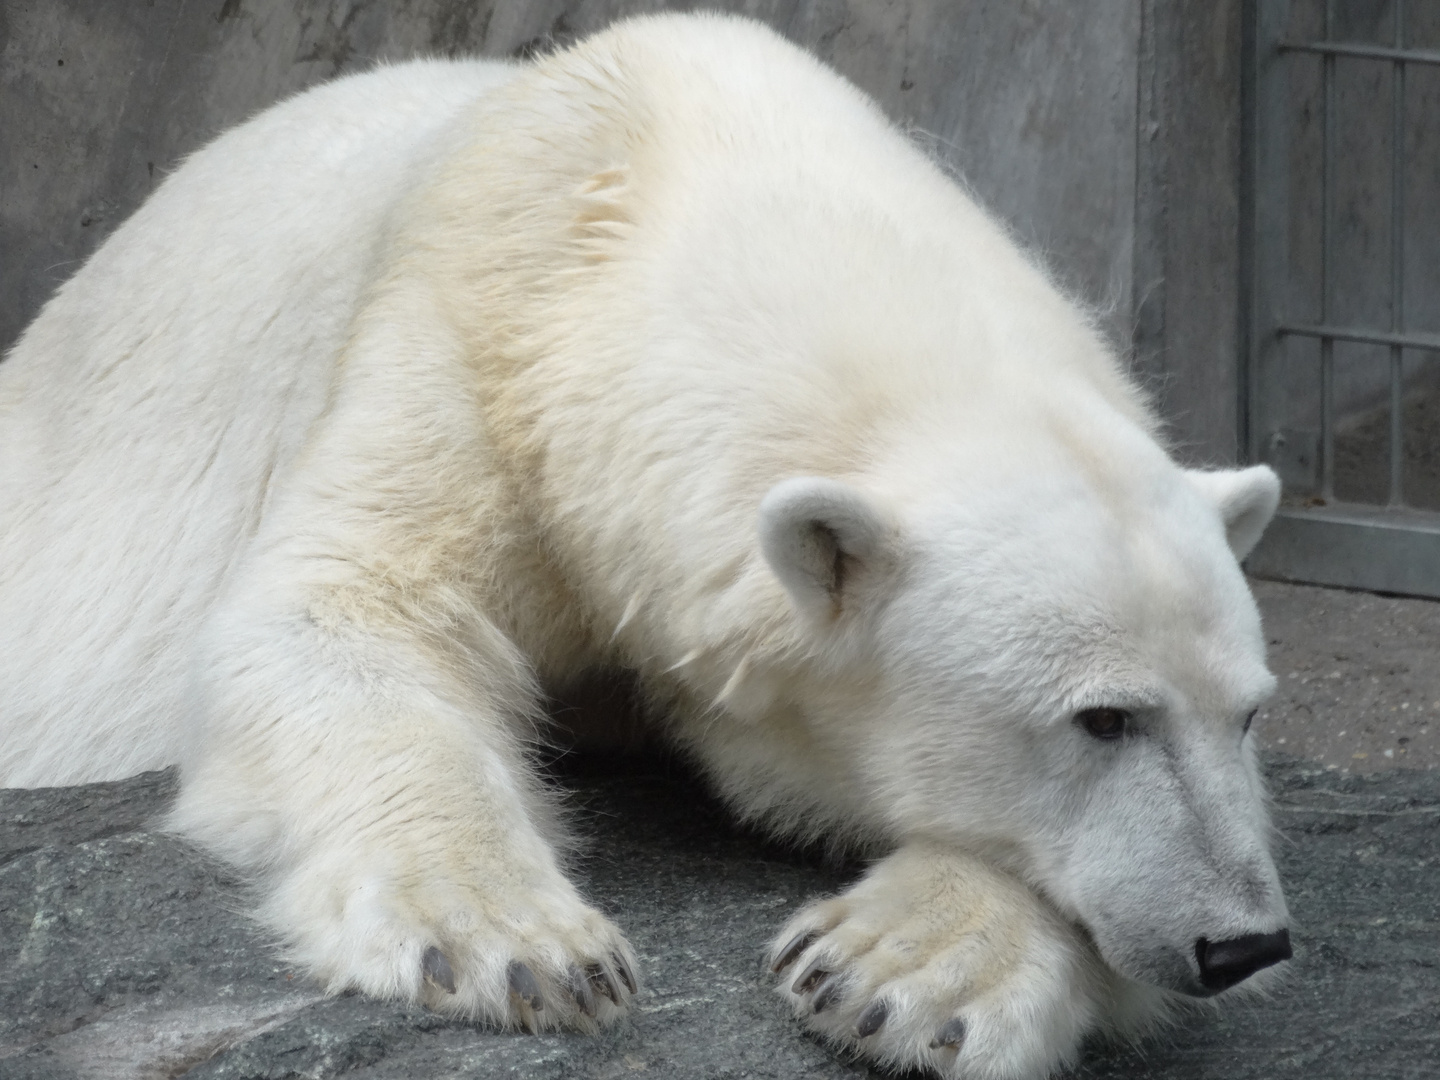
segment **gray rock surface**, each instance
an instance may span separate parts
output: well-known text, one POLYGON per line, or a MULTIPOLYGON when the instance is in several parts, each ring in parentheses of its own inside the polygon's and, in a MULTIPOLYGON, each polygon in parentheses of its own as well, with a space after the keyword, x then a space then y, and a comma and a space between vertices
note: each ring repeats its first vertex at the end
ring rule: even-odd
POLYGON ((1264 746, 1340 770, 1367 772, 1399 767, 1434 769, 1440 765, 1440 602, 1258 580, 1252 583, 1269 642, 1269 663, 1280 682, 1276 693, 1257 717, 1255 729, 1264 746))
MULTIPOLYGON (((326 999, 292 972, 246 916, 243 884, 186 845, 146 827, 175 790, 173 772, 69 789, 0 791, 0 1079, 175 1077, 235 1080, 335 1077, 492 1077, 837 1078, 873 1075, 807 1037, 771 992, 759 951, 787 914, 815 893, 840 887, 856 870, 772 845, 733 826, 687 771, 644 757, 566 771, 578 828, 588 840, 578 871, 587 891, 625 926, 642 959, 644 984, 632 1019, 598 1038, 501 1034, 411 1008, 346 996, 326 999)), ((1200 1015, 1136 1049, 1092 1046, 1075 1075, 1088 1078, 1433 1078, 1440 1062, 1440 774, 1401 769, 1364 777, 1277 758, 1269 765, 1282 835, 1278 853, 1293 908, 1297 960, 1290 983, 1275 996, 1200 1015)))

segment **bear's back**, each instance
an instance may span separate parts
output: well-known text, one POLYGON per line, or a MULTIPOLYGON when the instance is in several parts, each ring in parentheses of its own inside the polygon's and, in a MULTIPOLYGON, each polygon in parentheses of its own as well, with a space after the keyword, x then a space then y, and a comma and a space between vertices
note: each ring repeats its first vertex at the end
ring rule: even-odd
POLYGON ((54 296, 0 366, 0 691, 0 784, 62 783, 117 777, 172 762, 182 704, 186 650, 200 618, 259 519, 270 482, 295 454, 326 399, 336 355, 385 239, 389 211, 425 173, 425 163, 442 148, 438 135, 464 108, 519 70, 504 63, 419 61, 339 80, 289 100, 219 138, 190 157, 54 296))

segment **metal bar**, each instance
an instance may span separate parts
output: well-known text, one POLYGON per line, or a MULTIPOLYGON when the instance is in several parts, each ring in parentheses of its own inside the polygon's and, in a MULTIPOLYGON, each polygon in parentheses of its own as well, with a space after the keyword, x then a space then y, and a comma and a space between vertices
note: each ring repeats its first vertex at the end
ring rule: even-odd
POLYGON ((1281 508, 1245 564, 1247 571, 1261 577, 1440 598, 1440 515, 1402 509, 1337 505, 1313 509, 1281 508))
MULTIPOLYGON (((1319 324, 1330 321, 1331 249, 1333 237, 1334 170, 1336 113, 1335 58, 1333 54, 1323 54, 1322 199, 1319 324)), ((1322 499, 1333 500, 1334 460, 1334 337, 1324 337, 1320 343, 1320 440, 1321 444, 1319 488, 1322 499)), ((1324 36, 1328 41, 1333 32, 1335 1, 1326 0, 1324 11, 1324 36)))
POLYGON ((1320 464, 1320 496, 1329 502, 1334 499, 1333 483, 1334 479, 1334 339, 1328 337, 1321 340, 1320 375, 1321 379, 1320 424, 1321 459, 1320 464))
POLYGON ((1256 236, 1259 230, 1256 208, 1256 156, 1254 150, 1256 138, 1258 105, 1257 78, 1258 73, 1257 48, 1261 15, 1242 2, 1239 129, 1238 248, 1239 287, 1236 292, 1237 308, 1236 450, 1238 463, 1245 464, 1256 461, 1253 416, 1256 362, 1255 335, 1256 323, 1256 236))
POLYGON ((1245 42, 1249 50, 1246 119, 1249 127, 1246 144, 1244 209, 1248 226, 1242 236, 1246 249, 1245 271, 1248 277, 1244 328, 1246 347, 1242 350, 1243 446, 1246 461, 1262 461, 1271 432, 1265 420, 1265 394, 1273 372, 1284 369, 1289 342, 1273 332, 1281 320, 1289 265, 1290 215, 1289 209, 1291 126, 1288 68, 1294 62, 1276 49, 1290 22, 1289 0, 1256 0, 1247 28, 1252 35, 1245 42))
POLYGON ((1275 328, 1275 333, 1282 336, 1295 336, 1370 344, 1396 346, 1407 348, 1429 350, 1440 350, 1440 333, 1408 332, 1397 333, 1384 331, 1354 328, 1337 325, 1283 323, 1275 328))
POLYGON ((1431 65, 1440 65, 1440 50, 1418 49, 1404 49, 1373 45, 1324 41, 1318 42, 1281 41, 1277 47, 1281 52, 1297 52, 1330 56, 1339 56, 1431 65))
POLYGON ((1403 350, 1399 345, 1390 346, 1390 388, 1388 444, 1389 450, 1389 479, 1387 504, 1393 507, 1403 505, 1404 444, 1403 431, 1403 350))
POLYGON ((1388 444, 1389 450, 1389 476, 1387 505, 1394 507, 1403 505, 1404 442, 1402 427, 1403 421, 1403 351, 1400 346, 1390 346, 1390 388, 1388 444))
MULTIPOLYGON (((1403 331, 1404 322, 1403 299, 1403 274, 1404 146, 1404 63, 1397 59, 1392 63, 1392 74, 1391 249, 1391 330, 1397 334, 1403 331)), ((1403 347, 1397 343, 1390 346, 1389 490, 1387 503, 1393 507, 1403 505, 1404 440, 1403 430, 1403 347)), ((1405 26, 1405 0, 1394 0, 1394 31, 1396 50, 1403 50, 1405 26)))

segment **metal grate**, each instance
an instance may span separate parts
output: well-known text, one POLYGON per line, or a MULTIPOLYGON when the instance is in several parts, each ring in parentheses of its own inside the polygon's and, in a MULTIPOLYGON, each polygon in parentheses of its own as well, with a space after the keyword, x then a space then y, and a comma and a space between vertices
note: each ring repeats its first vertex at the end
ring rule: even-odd
MULTIPOLYGON (((1366 1, 1365 17, 1389 22, 1390 42, 1346 40, 1337 20, 1337 0, 1320 0, 1307 11, 1282 0, 1257 0, 1254 9, 1251 70, 1247 98, 1251 297, 1244 409, 1249 460, 1266 460, 1280 472, 1287 494, 1276 521, 1246 565, 1260 576, 1440 597, 1440 508, 1407 501, 1407 451, 1434 432, 1407 431, 1407 405, 1440 400, 1433 360, 1440 356, 1440 334, 1407 323, 1407 245, 1429 259, 1440 237, 1407 232, 1407 171, 1413 171, 1411 124, 1432 125, 1435 113, 1407 110, 1407 70, 1417 65, 1440 71, 1440 50, 1408 45, 1406 0, 1366 1), (1337 450, 1342 422, 1358 430, 1369 416, 1371 428, 1383 428, 1383 489, 1337 491, 1337 450), (1346 301, 1345 284, 1387 279, 1386 313, 1346 301), (1374 228, 1357 246, 1351 234, 1364 231, 1366 210, 1387 201, 1388 228, 1374 228), (1337 348, 1347 350, 1343 388, 1337 376, 1337 348), (1348 111, 1342 116, 1340 64, 1345 66, 1348 111), (1380 153, 1365 139, 1388 141, 1388 171, 1380 153), (1342 184, 1347 191, 1344 217, 1339 213, 1342 184)), ((1436 314, 1427 301, 1421 321, 1436 314)), ((1418 460, 1440 447, 1422 447, 1418 460)))

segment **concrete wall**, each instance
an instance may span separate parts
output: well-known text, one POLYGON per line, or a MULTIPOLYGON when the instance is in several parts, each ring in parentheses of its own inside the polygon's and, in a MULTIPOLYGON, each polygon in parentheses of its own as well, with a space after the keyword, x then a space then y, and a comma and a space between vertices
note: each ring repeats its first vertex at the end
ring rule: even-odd
POLYGON ((0 348, 7 348, 50 293, 187 153, 227 126, 286 95, 342 72, 417 53, 513 55, 586 34, 622 14, 666 8, 721 7, 758 17, 811 48, 879 99, 895 119, 918 128, 1025 242, 1040 248, 1075 293, 1103 310, 1108 327, 1156 391, 1182 453, 1204 460, 1232 460, 1236 446, 1235 350, 1237 341, 1240 0, 743 0, 698 4, 622 0, 0 0, 0 348))
POLYGON ((1136 220, 1131 306, 1136 366, 1153 389, 1180 457, 1199 463, 1234 463, 1240 451, 1241 251, 1240 247, 1242 22, 1247 5, 1238 0, 1140 0, 1142 31, 1138 64, 1136 220))

